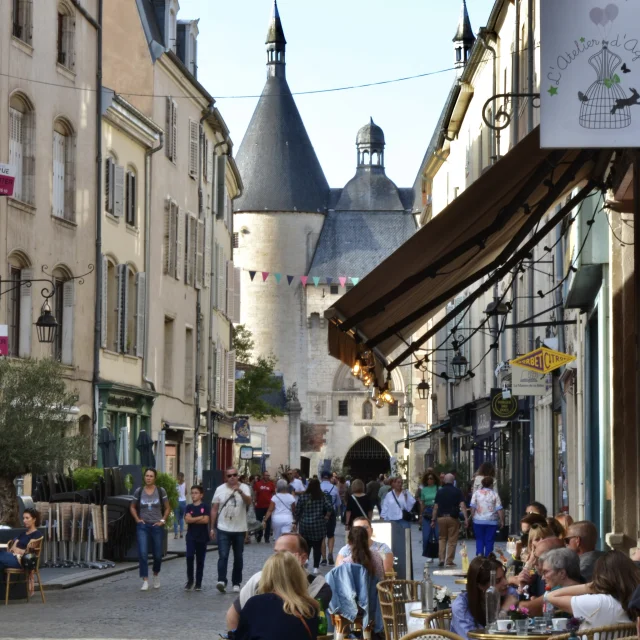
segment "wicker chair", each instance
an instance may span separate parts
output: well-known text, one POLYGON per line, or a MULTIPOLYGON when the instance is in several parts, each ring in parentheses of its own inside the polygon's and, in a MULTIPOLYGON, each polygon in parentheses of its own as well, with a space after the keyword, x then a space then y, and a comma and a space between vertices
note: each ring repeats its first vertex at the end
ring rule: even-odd
POLYGON ((422 631, 416 631, 406 635, 399 639, 400 640, 464 640, 462 637, 449 631, 437 629, 426 629, 422 631))
MULTIPOLYGON (((619 638, 630 638, 637 635, 637 627, 635 623, 627 623, 623 624, 613 625, 603 627, 593 628, 577 631, 576 636, 582 640, 613 640, 619 638)), ((554 635, 552 640, 568 640, 572 634, 566 633, 567 634, 554 635)))
POLYGON ((404 580, 386 580, 378 583, 377 587, 386 640, 397 640, 408 631, 406 621, 405 603, 420 601, 419 592, 420 582, 404 580))
POLYGON ((425 629, 434 629, 450 631, 452 613, 452 609, 444 609, 434 613, 425 618, 425 629))
POLYGON ((43 538, 29 541, 24 553, 34 553, 37 557, 37 563, 36 568, 29 572, 21 569, 5 568, 4 573, 6 583, 5 598, 5 605, 8 605, 10 589, 12 584, 26 583, 27 591, 27 601, 30 602, 29 583, 30 578, 33 574, 34 580, 37 579, 37 583, 43 603, 45 603, 45 599, 43 586, 39 571, 42 547, 43 545, 43 538), (17 576, 18 578, 12 582, 10 576, 17 576))

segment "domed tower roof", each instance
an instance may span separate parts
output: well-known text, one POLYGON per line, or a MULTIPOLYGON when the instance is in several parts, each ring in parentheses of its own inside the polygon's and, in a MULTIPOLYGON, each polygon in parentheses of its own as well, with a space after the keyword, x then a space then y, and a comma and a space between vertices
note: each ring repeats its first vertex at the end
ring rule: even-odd
POLYGON ((372 145, 384 147, 385 143, 384 134, 383 130, 379 126, 375 124, 372 118, 370 118, 370 122, 359 129, 356 140, 356 145, 372 145))
POLYGON ((234 211, 326 212, 330 189, 288 85, 285 74, 285 56, 286 42, 276 2, 275 2, 266 41, 267 49, 267 81, 237 154, 236 160, 244 187, 242 195, 234 201, 234 211))

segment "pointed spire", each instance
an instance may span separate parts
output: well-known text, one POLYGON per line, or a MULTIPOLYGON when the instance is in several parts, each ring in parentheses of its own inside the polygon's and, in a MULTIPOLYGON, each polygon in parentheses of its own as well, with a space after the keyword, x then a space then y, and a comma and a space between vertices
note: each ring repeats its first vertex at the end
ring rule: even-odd
POLYGON ((276 0, 274 0, 272 14, 267 36, 265 44, 279 44, 283 45, 282 50, 284 50, 284 45, 286 45, 286 40, 284 34, 278 9, 276 0))
POLYGON ((466 44, 473 44, 475 37, 472 28, 466 4, 466 0, 463 0, 457 30, 453 42, 463 42, 466 44))
POLYGON ((285 77, 285 58, 286 42, 276 1, 274 0, 273 9, 266 40, 267 60, 267 77, 285 77))

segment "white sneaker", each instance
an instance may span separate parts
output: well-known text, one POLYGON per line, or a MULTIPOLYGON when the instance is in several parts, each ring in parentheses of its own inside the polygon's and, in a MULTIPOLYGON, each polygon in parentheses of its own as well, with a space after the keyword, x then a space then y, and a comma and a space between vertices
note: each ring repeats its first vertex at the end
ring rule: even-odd
POLYGON ((144 580, 143 582, 140 590, 143 591, 148 591, 149 589, 149 585, 148 580, 144 580))
POLYGON ((216 586, 217 590, 221 593, 225 593, 226 589, 226 586, 224 582, 220 581, 216 583, 216 586))
POLYGON ((240 593, 241 589, 240 585, 233 585, 232 591, 238 593, 240 593))
POLYGON ((159 589, 160 587, 160 578, 157 574, 156 576, 153 576, 153 588, 155 589, 159 589))
POLYGON ((313 570, 313 574, 316 575, 320 574, 319 573, 319 569, 318 568, 314 568, 313 570))

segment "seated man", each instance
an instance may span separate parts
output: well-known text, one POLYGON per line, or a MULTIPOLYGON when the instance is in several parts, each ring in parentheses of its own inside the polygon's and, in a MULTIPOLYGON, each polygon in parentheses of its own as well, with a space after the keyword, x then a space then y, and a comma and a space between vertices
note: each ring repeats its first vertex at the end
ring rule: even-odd
POLYGON ((592 577, 595 564, 599 557, 603 555, 603 551, 596 550, 596 546, 598 539, 598 534, 596 526, 591 521, 579 521, 573 523, 569 528, 564 540, 568 548, 576 552, 580 557, 580 566, 582 576, 586 582, 590 582, 592 577))
MULTIPOLYGON (((226 615, 227 629, 231 631, 237 628, 240 616, 240 612, 248 600, 256 594, 262 572, 256 572, 246 583, 242 588, 239 595, 228 610, 226 615)), ((303 568, 308 559, 308 546, 304 539, 298 533, 284 533, 276 540, 274 548, 275 553, 287 551, 296 556, 303 568)), ((312 598, 320 600, 323 610, 327 608, 331 600, 332 594, 331 589, 322 575, 308 575, 309 589, 309 594, 312 598)))

